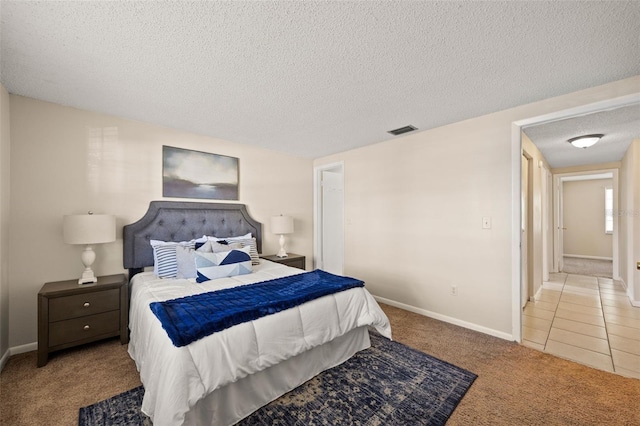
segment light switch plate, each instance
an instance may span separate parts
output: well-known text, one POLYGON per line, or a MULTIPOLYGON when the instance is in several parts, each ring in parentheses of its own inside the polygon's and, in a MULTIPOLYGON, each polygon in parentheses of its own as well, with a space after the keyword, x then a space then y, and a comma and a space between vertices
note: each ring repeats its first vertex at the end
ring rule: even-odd
POLYGON ((491 229, 491 217, 483 217, 482 220, 482 229, 491 229))

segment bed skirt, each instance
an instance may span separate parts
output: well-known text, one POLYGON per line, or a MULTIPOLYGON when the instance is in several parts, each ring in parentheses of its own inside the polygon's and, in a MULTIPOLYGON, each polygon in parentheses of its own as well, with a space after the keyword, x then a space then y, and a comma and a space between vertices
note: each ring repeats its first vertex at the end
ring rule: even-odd
POLYGON ((321 372, 345 362, 357 352, 371 346, 367 326, 355 329, 340 337, 264 370, 222 387, 198 402, 187 414, 185 418, 185 424, 202 426, 235 424, 261 407, 276 399, 314 377, 321 372))

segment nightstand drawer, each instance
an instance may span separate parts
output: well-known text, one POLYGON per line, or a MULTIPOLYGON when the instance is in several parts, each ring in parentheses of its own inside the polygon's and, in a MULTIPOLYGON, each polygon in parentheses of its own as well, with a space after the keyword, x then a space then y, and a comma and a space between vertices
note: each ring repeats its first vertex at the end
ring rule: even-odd
POLYGON ((53 298, 49 299, 49 322, 53 322, 95 314, 103 312, 118 310, 120 307, 120 289, 111 289, 111 290, 92 292, 84 294, 53 298))
POLYGON ((120 327, 120 323, 119 319, 120 311, 112 311, 93 315, 51 323, 49 331, 49 345, 52 347, 90 338, 109 333, 117 333, 120 327))

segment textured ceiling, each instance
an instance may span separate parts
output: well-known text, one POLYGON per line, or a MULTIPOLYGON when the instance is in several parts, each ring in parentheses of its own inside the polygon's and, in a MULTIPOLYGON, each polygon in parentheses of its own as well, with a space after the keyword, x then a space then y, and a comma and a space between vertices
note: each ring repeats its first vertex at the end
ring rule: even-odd
POLYGON ((640 3, 636 1, 596 2, 421 2, 417 1, 315 2, 97 2, 32 2, 3 0, 0 4, 1 24, 0 79, 10 93, 120 116, 313 158, 393 138, 386 131, 410 124, 423 130, 640 74, 640 3))
POLYGON ((628 149, 632 140, 640 138, 640 103, 614 109, 575 117, 559 121, 524 128, 525 133, 540 150, 551 168, 567 167, 620 161, 628 149), (589 134, 604 134, 601 140, 595 145, 586 149, 573 147, 567 140, 571 138, 589 134))

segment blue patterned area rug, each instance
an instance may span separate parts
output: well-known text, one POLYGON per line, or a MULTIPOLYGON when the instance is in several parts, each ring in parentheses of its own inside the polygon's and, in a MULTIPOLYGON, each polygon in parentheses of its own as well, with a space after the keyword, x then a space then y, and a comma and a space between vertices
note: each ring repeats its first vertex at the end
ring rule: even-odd
MULTIPOLYGON (((344 363, 320 374, 306 383, 260 409, 239 423, 244 426, 255 425, 407 425, 444 425, 477 376, 470 372, 371 332, 372 347, 360 352, 344 363)), ((139 387, 79 410, 79 426, 110 425, 151 425, 150 421, 140 410, 144 389, 139 387)))

